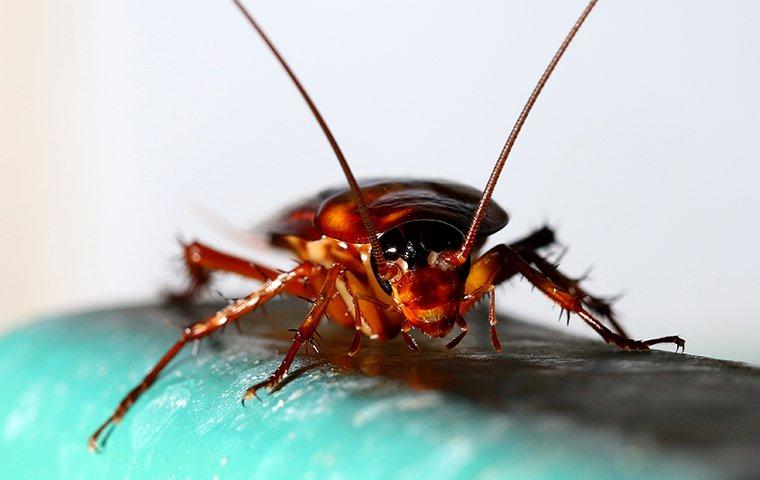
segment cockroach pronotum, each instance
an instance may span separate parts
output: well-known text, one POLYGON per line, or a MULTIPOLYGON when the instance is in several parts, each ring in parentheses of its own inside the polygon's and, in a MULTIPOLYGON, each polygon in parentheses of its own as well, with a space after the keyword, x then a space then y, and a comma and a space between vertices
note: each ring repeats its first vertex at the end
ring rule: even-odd
POLYGON ((577 315, 606 341, 622 349, 644 351, 657 344, 673 343, 679 351, 686 343, 676 335, 641 341, 631 339, 617 322, 609 302, 585 291, 578 280, 564 274, 538 252, 554 243, 554 233, 546 226, 511 244, 499 244, 478 257, 477 253, 489 236, 504 228, 509 215, 491 199, 496 183, 525 120, 559 60, 598 0, 591 0, 564 39, 535 86, 508 137, 483 191, 453 182, 400 178, 378 179, 358 182, 328 125, 290 66, 240 0, 233 1, 288 75, 313 114, 333 150, 349 186, 328 189, 290 207, 265 224, 262 231, 270 236, 272 245, 293 251, 300 261, 296 267, 284 272, 212 249, 198 241, 184 246, 184 258, 192 281, 183 297, 192 297, 208 284, 211 272, 228 272, 264 282, 260 288, 187 328, 140 383, 129 392, 102 425, 89 437, 89 449, 96 450, 101 433, 110 425, 118 423, 137 399, 155 382, 159 374, 186 344, 202 339, 283 293, 308 299, 313 305, 295 333, 283 361, 267 379, 251 386, 243 393, 243 402, 263 388, 274 389, 284 379, 300 347, 312 340, 322 316, 355 332, 347 355, 355 355, 364 336, 385 341, 400 335, 413 351, 420 350, 410 332, 415 329, 432 338, 444 338, 457 326, 460 331, 444 348, 453 349, 467 333, 468 326, 464 316, 476 303, 488 295, 491 344, 496 351, 502 350, 496 328, 494 287, 519 274, 561 308, 561 313, 577 315))

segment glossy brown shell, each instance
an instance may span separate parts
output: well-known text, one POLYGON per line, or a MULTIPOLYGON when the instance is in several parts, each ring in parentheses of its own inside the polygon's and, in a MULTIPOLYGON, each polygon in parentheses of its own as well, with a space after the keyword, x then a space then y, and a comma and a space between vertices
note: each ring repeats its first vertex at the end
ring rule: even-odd
MULTIPOLYGON (((359 182, 363 197, 369 209, 379 234, 412 220, 437 220, 450 224, 464 233, 469 227, 482 192, 471 187, 453 182, 430 180, 400 179, 375 179, 359 182)), ((316 240, 323 235, 350 243, 367 243, 367 236, 347 186, 325 190, 282 211, 257 229, 274 236, 293 235, 309 240, 316 240)), ((489 206, 479 232, 479 237, 486 237, 498 231, 508 223, 508 215, 499 205, 492 201, 489 206)))

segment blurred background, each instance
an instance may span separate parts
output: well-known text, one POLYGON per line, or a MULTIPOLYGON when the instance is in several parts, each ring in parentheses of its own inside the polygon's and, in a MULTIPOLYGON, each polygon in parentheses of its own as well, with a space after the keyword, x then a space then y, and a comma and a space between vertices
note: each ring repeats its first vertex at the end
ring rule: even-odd
MULTIPOLYGON (((0 330, 7 330, 45 313, 152 300, 162 288, 180 283, 177 235, 205 240, 218 247, 283 266, 291 264, 241 240, 239 234, 290 201, 344 181, 328 145, 287 78, 229 1, 16 2, 0 0, 0 250, 2 254, 0 330)), ((679 334, 687 340, 687 352, 760 363, 758 311, 760 216, 758 124, 760 119, 759 3, 748 1, 601 1, 558 67, 518 141, 494 198, 512 214, 511 224, 493 240, 511 240, 548 221, 570 248, 562 266, 576 275, 595 265, 588 288, 602 294, 625 293, 617 305, 624 323, 637 338, 679 334)), ((358 176, 396 175, 453 179, 481 188, 524 101, 547 62, 584 6, 584 1, 379 2, 331 0, 317 2, 264 0, 248 3, 298 73, 332 127, 358 176)), ((561 329, 550 303, 518 281, 498 294, 499 308, 561 329)), ((225 280, 219 288, 233 296, 250 285, 225 280)), ((568 328, 583 335, 595 335, 575 319, 568 328)))

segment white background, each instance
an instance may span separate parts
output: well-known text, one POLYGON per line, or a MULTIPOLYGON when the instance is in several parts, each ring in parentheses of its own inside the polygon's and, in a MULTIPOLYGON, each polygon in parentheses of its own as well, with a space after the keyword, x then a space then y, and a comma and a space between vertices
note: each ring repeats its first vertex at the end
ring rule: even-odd
MULTIPOLYGON (((244 248, 219 221, 244 229, 291 200, 343 181, 330 149, 287 78, 229 1, 19 2, 1 0, 0 5, 0 177, 1 329, 43 312, 150 299, 178 277, 175 236, 179 233, 266 260, 271 256, 244 248)), ((575 274, 595 264, 591 288, 598 293, 626 293, 618 305, 626 325, 638 338, 680 333, 686 339, 688 352, 760 363, 758 311, 760 244, 758 179, 760 100, 759 3, 748 1, 601 1, 558 67, 518 141, 494 197, 512 214, 512 222, 495 240, 513 239, 548 219, 571 248, 562 267, 575 274)), ((265 1, 249 4, 299 74, 333 128, 358 176, 395 175, 454 179, 481 188, 515 118, 538 76, 583 7, 583 1, 492 1, 459 2, 265 1)), ((499 307, 556 326, 556 310, 524 283, 515 283, 498 294, 499 307)), ((576 319, 570 329, 592 335, 576 319)))

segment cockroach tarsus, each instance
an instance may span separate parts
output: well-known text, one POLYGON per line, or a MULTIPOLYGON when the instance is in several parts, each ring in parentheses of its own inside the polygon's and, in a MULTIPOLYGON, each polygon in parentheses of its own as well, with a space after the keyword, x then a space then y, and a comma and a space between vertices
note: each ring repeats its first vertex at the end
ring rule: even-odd
POLYGON ((348 354, 358 352, 363 336, 387 341, 400 335, 412 350, 420 350, 410 332, 415 329, 432 338, 444 338, 457 326, 459 332, 444 348, 454 348, 468 332, 465 314, 479 301, 488 295, 490 334, 494 350, 501 350, 496 324, 494 287, 519 275, 557 304, 565 315, 576 314, 606 341, 623 349, 646 351, 651 345, 671 343, 681 350, 686 343, 677 335, 641 341, 631 339, 616 320, 608 300, 589 294, 580 284, 582 279, 568 277, 539 252, 555 242, 554 233, 546 226, 511 244, 500 244, 477 256, 487 237, 502 229, 508 222, 507 213, 491 199, 496 183, 530 110, 564 52, 598 0, 590 1, 543 72, 511 131, 483 191, 448 181, 388 178, 357 182, 330 128, 297 77, 254 18, 238 0, 232 0, 286 72, 311 111, 334 152, 349 186, 326 190, 281 212, 262 227, 274 246, 288 249, 296 254, 299 264, 284 272, 218 251, 199 242, 184 245, 184 260, 189 271, 190 287, 177 298, 191 299, 209 283, 212 272, 226 272, 261 281, 263 285, 247 296, 233 300, 212 316, 188 326, 143 380, 126 395, 109 418, 89 437, 88 448, 96 451, 99 438, 108 425, 118 423, 138 398, 154 383, 160 373, 186 344, 192 344, 235 321, 282 293, 306 299, 312 304, 307 316, 294 332, 292 343, 281 363, 268 378, 246 389, 242 401, 252 398, 262 388, 274 389, 282 382, 301 346, 312 344, 320 319, 326 318, 355 332, 348 354))

